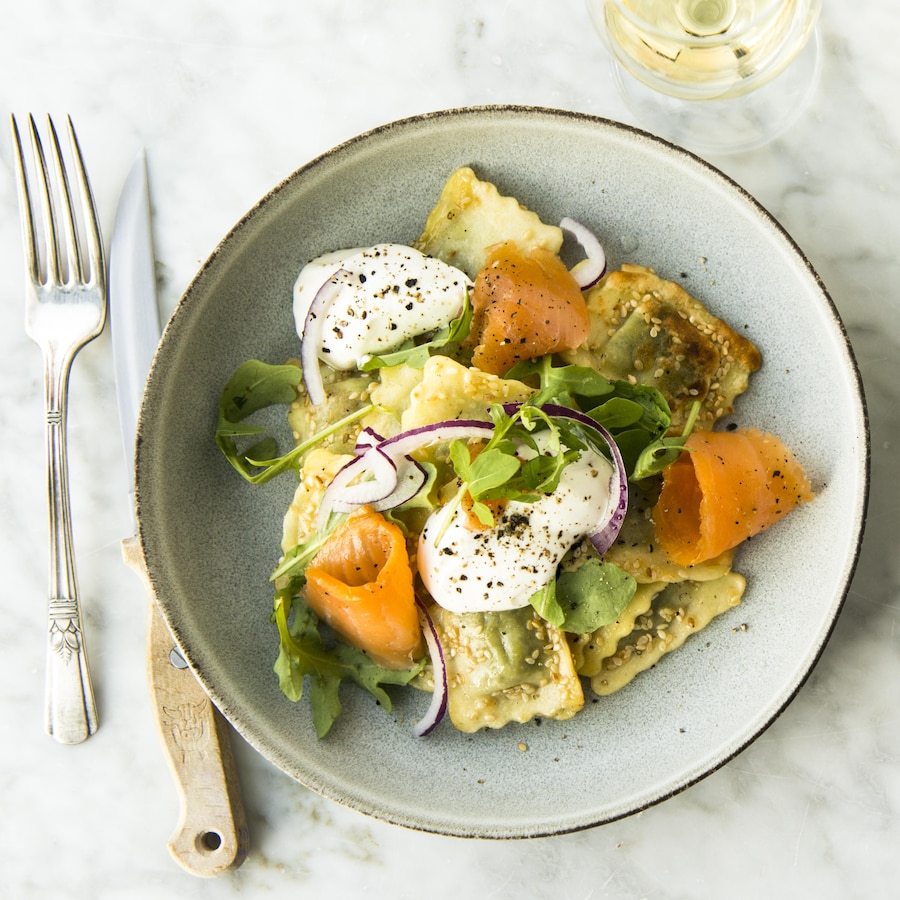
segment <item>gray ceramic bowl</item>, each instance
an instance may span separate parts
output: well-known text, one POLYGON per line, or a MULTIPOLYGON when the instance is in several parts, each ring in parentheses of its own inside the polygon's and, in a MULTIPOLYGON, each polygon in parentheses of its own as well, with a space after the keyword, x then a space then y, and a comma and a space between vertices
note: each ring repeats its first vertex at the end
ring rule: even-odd
POLYGON ((523 837, 565 832, 614 820, 667 798, 720 766, 756 738, 791 701, 821 653, 846 595, 861 538, 867 491, 868 430, 858 375, 839 316, 808 261, 773 218, 733 182, 697 158, 631 128, 588 116, 542 109, 494 107, 447 111, 394 123, 345 143, 297 171, 249 212, 222 242, 191 284, 170 321, 149 379, 142 412, 136 474, 142 544, 163 612, 185 656, 216 704, 249 742, 292 777, 340 803, 403 826, 462 836, 523 837), (447 175, 465 163, 553 223, 567 214, 590 225, 603 240, 612 264, 641 262, 678 281, 760 345, 765 363, 736 409, 739 423, 776 431, 798 454, 819 493, 815 501, 739 552, 736 567, 749 583, 744 603, 615 696, 592 703, 575 720, 518 726, 472 735, 459 734, 447 723, 425 740, 414 737, 411 726, 428 704, 427 694, 400 692, 392 715, 352 688, 343 691, 345 711, 327 739, 316 740, 306 701, 294 705, 281 695, 272 668, 277 649, 268 576, 278 558, 282 515, 293 492, 292 478, 254 488, 236 476, 213 443, 218 396, 234 367, 251 356, 275 363, 298 353, 291 312, 291 286, 302 264, 323 251, 383 241, 408 242, 417 237, 447 175))

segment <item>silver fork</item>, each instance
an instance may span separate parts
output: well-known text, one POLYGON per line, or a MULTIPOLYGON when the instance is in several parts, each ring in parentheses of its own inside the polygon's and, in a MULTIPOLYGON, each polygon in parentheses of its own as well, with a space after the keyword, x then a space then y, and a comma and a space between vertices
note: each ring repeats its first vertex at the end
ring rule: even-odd
POLYGON ((107 308, 107 282, 105 258, 96 210, 79 144, 70 117, 67 123, 83 217, 80 221, 72 202, 72 191, 56 128, 50 116, 47 120, 54 174, 52 179, 34 117, 28 116, 39 202, 36 206, 16 117, 11 115, 11 126, 16 154, 20 204, 27 273, 26 300, 26 332, 42 349, 44 365, 50 540, 50 566, 46 687, 46 729, 60 743, 80 743, 96 731, 98 720, 85 647, 74 556, 70 512, 66 442, 68 380, 71 364, 79 349, 103 331, 107 308))

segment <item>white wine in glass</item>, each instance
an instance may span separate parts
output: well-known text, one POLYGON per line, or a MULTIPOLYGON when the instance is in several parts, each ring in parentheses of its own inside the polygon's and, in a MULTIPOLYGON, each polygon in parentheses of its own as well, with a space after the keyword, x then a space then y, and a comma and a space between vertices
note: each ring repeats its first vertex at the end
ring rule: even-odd
POLYGON ((604 35, 617 67, 619 86, 635 113, 662 134, 703 149, 723 150, 744 149, 767 141, 790 123, 805 103, 819 66, 814 32, 821 0, 586 0, 594 25, 604 35))

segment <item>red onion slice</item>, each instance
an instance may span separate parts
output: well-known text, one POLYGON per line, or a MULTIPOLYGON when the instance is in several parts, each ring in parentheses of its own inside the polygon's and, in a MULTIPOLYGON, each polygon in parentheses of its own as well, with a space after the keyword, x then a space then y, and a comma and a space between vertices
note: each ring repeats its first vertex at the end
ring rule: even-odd
POLYGON ((331 508, 338 512, 349 512, 358 506, 375 503, 382 500, 394 492, 397 486, 398 475, 396 462, 376 446, 349 463, 340 471, 344 472, 349 469, 360 469, 363 475, 371 475, 371 479, 359 481, 348 485, 345 478, 343 485, 339 484, 333 493, 331 508))
POLYGON ((391 438, 383 439, 374 430, 367 428, 361 431, 355 448, 358 455, 341 468, 325 490, 317 516, 317 523, 324 523, 331 512, 351 512, 360 505, 369 504, 379 511, 395 508, 412 499, 427 482, 427 472, 408 455, 415 450, 438 442, 477 437, 488 439, 493 431, 493 424, 476 420, 447 420, 402 432, 391 438))
POLYGON ((446 420, 408 430, 385 440, 379 446, 394 457, 407 455, 415 450, 443 441, 449 441, 458 439, 483 438, 489 439, 493 432, 493 427, 491 423, 478 420, 446 420))
MULTIPOLYGON (((601 556, 605 554, 613 544, 621 528, 628 506, 628 485, 626 469, 619 449, 614 439, 607 429, 594 419, 579 411, 557 404, 546 403, 541 408, 552 417, 569 418, 598 433, 609 448, 612 457, 613 473, 610 479, 608 500, 598 519, 597 527, 589 536, 593 546, 601 556)), ((508 404, 504 407, 509 412, 517 408, 518 404, 508 404)))
POLYGON ((421 491, 428 481, 428 474, 424 467, 414 460, 406 457, 398 461, 397 480, 395 489, 385 497, 370 504, 375 511, 382 511, 395 508, 409 502, 421 491))
POLYGON ((375 447, 386 439, 367 425, 360 432, 357 438, 355 449, 356 455, 361 455, 366 451, 375 447))
POLYGON ((572 235, 580 244, 586 255, 586 260, 576 268, 572 272, 581 289, 585 290, 596 284, 605 273, 606 269, 606 258, 604 249, 596 236, 584 225, 569 217, 564 217, 560 222, 560 228, 572 235))
POLYGON ((308 310, 304 323, 300 349, 300 356, 304 382, 310 402, 316 407, 326 401, 326 396, 319 366, 319 352, 323 344, 324 322, 329 308, 335 300, 350 274, 346 269, 338 269, 322 286, 317 292, 308 310))
POLYGON ((618 457, 610 483, 609 501, 601 519, 601 523, 605 519, 605 523, 590 535, 591 542, 597 552, 602 556, 612 547, 622 526, 628 506, 628 495, 627 478, 624 473, 624 467, 617 447, 614 454, 618 457))
POLYGON ((430 705, 425 714, 414 727, 414 733, 418 736, 423 737, 431 733, 443 718, 446 713, 448 704, 448 679, 446 663, 435 625, 424 603, 416 596, 416 603, 425 622, 423 633, 433 668, 434 686, 430 705))

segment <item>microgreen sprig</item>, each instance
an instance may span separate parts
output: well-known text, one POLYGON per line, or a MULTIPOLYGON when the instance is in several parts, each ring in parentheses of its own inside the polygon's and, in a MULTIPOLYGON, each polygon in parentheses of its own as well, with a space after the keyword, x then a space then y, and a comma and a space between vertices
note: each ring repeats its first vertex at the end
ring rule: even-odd
POLYGON ((461 484, 450 505, 455 509, 468 492, 472 502, 472 511, 483 525, 494 525, 493 513, 485 500, 513 500, 533 502, 556 489, 566 466, 580 455, 581 444, 568 445, 565 432, 539 407, 527 401, 509 412, 500 403, 492 406, 490 413, 494 428, 491 439, 473 454, 468 445, 458 440, 450 445, 450 460, 461 484), (534 437, 538 430, 542 436, 540 446, 534 437))

